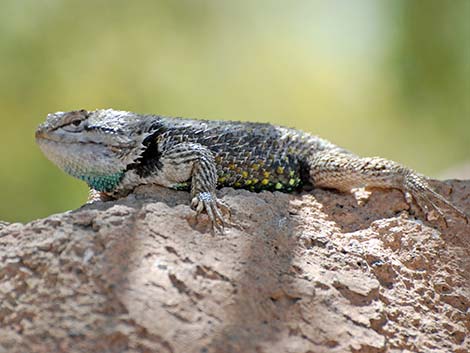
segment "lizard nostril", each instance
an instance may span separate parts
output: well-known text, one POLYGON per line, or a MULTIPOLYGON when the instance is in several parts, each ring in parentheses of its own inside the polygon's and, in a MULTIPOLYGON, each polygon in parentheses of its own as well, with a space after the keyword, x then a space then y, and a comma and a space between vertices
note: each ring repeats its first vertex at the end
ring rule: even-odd
POLYGON ((41 138, 44 136, 44 131, 40 126, 35 132, 35 137, 36 139, 41 138))

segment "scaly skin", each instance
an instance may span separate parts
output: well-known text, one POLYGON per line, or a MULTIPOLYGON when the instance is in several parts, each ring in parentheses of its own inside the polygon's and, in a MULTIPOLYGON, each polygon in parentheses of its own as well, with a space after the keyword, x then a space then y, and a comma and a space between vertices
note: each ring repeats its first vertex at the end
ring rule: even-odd
POLYGON ((361 158, 323 139, 297 130, 260 123, 194 120, 109 110, 60 112, 48 115, 46 121, 36 130, 36 140, 47 157, 70 175, 86 181, 92 190, 99 192, 103 198, 116 198, 128 194, 138 185, 153 183, 171 188, 190 190, 192 198, 191 205, 199 212, 206 210, 215 228, 221 229, 225 223, 221 210, 223 204, 216 198, 215 191, 217 187, 227 186, 247 189, 252 191, 273 190, 288 192, 301 189, 308 184, 318 187, 334 188, 345 192, 359 186, 390 188, 396 188, 411 196, 425 212, 433 210, 445 221, 443 207, 452 210, 467 220, 467 216, 429 186, 427 178, 397 163, 379 157, 361 158))

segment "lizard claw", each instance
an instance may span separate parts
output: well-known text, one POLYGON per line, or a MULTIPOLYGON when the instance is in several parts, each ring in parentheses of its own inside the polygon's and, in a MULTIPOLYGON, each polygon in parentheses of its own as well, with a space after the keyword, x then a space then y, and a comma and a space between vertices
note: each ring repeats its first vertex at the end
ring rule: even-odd
POLYGON ((198 215, 205 210, 212 224, 213 228, 217 230, 222 233, 224 232, 224 228, 226 224, 221 209, 228 210, 228 207, 216 198, 215 195, 209 192, 202 192, 192 199, 191 203, 191 207, 196 210, 198 215))

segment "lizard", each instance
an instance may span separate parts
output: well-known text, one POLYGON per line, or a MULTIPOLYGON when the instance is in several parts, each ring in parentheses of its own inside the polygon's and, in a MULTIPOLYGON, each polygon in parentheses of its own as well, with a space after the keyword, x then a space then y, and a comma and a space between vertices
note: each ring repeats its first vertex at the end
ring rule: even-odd
POLYGON ((44 123, 40 124, 35 133, 36 141, 46 157, 70 175, 86 182, 94 195, 103 200, 120 198, 130 193, 136 187, 143 184, 157 184, 168 188, 188 190, 191 196, 191 206, 197 213, 206 212, 214 228, 222 231, 226 223, 223 210, 229 211, 223 202, 216 197, 216 189, 225 186, 256 191, 275 191, 290 192, 303 189, 308 185, 315 187, 335 189, 346 193, 357 187, 395 188, 402 191, 408 203, 415 202, 427 214, 434 211, 446 224, 445 209, 455 212, 468 223, 468 216, 430 186, 429 178, 396 162, 379 157, 360 157, 320 137, 299 130, 264 123, 202 120, 168 117, 157 115, 143 115, 130 112, 108 109, 89 111, 83 109, 67 112, 57 112, 48 115, 44 123))

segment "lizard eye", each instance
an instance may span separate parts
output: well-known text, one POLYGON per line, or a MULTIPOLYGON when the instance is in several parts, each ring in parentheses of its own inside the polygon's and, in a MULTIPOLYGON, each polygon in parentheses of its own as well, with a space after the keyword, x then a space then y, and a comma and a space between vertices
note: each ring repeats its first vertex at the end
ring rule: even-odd
POLYGON ((71 132, 78 132, 82 130, 83 122, 86 120, 80 119, 75 119, 68 123, 68 124, 63 126, 62 128, 66 131, 71 132))

